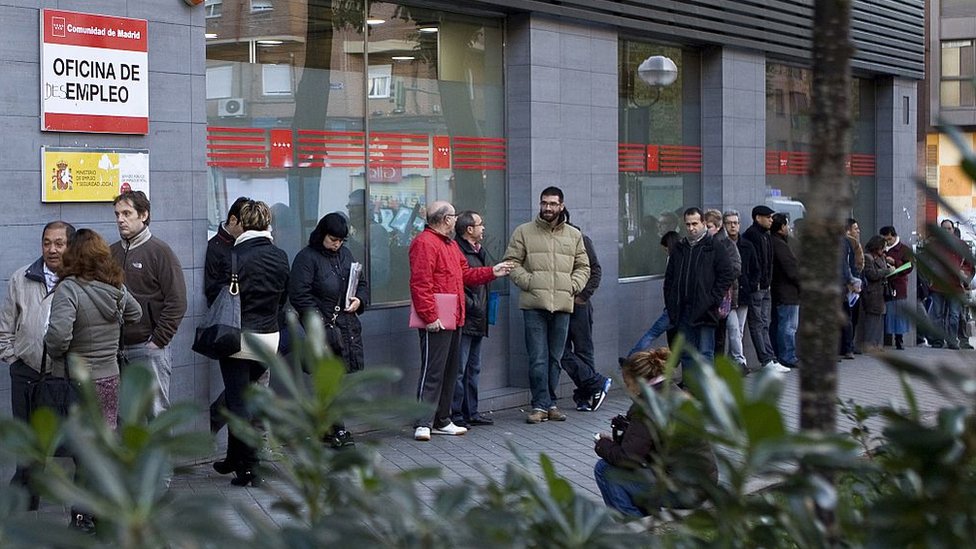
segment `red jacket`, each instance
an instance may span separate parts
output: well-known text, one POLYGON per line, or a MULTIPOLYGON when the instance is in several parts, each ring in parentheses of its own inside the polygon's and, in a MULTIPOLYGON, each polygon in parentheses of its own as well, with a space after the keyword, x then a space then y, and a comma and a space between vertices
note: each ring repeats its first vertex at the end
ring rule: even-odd
POLYGON ((455 241, 434 231, 428 227, 414 239, 409 248, 410 276, 410 289, 413 306, 421 320, 429 324, 437 320, 437 310, 433 294, 454 294, 458 296, 458 307, 455 314, 458 328, 464 324, 465 314, 464 285, 471 286, 488 283, 495 279, 491 266, 472 269, 455 241))

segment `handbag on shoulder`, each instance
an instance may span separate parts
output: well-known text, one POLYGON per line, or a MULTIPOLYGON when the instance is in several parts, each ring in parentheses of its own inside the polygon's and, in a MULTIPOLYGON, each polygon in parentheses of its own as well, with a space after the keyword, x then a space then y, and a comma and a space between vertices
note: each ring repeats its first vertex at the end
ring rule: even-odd
POLYGON ((236 253, 231 252, 231 274, 230 283, 222 289, 197 328, 192 348, 193 351, 212 359, 219 359, 229 357, 241 350, 241 305, 239 293, 238 267, 236 253))
POLYGON ((77 384, 71 380, 67 362, 65 366, 65 377, 55 377, 47 371, 47 349, 45 344, 42 355, 41 376, 39 380, 29 386, 28 395, 28 409, 32 412, 42 407, 51 408, 59 417, 67 417, 71 407, 81 399, 77 384))

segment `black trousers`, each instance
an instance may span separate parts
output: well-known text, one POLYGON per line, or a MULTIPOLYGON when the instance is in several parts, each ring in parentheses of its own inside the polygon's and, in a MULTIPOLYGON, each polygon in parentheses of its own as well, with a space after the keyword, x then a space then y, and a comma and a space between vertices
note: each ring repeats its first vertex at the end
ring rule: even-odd
POLYGON ((592 337, 592 304, 588 302, 584 304, 576 304, 570 318, 567 342, 560 363, 561 367, 575 383, 574 400, 577 404, 588 401, 592 395, 603 388, 605 377, 595 371, 595 364, 594 345, 592 337))
MULTIPOLYGON (((11 379, 11 407, 13 417, 28 422, 30 415, 28 397, 30 386, 40 380, 40 374, 19 359, 10 365, 9 371, 11 379)), ((11 485, 19 485, 27 489, 30 495, 30 510, 36 510, 39 505, 39 497, 30 486, 31 465, 18 464, 11 480, 11 485)))
MULTIPOLYGON (((250 421, 252 417, 244 401, 244 393, 248 386, 256 382, 264 374, 266 367, 258 361, 235 358, 224 358, 219 361, 223 381, 226 407, 229 413, 250 421)), ((258 464, 257 450, 235 436, 232 431, 229 431, 226 461, 232 464, 240 471, 251 469, 258 464)))
POLYGON ((459 367, 459 353, 461 334, 460 330, 443 330, 436 332, 429 332, 424 329, 419 329, 421 353, 421 367, 418 382, 417 395, 420 402, 435 404, 436 408, 434 416, 418 419, 413 427, 443 427, 451 421, 451 408, 459 367))

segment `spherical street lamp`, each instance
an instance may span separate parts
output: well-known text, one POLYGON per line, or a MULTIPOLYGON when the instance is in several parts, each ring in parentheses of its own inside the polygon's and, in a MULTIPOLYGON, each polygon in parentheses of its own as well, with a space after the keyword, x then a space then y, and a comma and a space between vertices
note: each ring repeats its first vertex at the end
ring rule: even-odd
POLYGON ((657 55, 645 59, 638 67, 638 75, 642 81, 653 87, 659 88, 674 83, 678 75, 676 64, 668 57, 657 55))

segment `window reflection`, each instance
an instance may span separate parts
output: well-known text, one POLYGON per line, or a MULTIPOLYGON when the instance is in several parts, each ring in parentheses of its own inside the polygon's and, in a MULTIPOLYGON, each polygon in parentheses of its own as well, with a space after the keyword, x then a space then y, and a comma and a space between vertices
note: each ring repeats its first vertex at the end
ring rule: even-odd
POLYGON ((451 200, 459 210, 474 209, 481 212, 489 228, 485 246, 498 257, 504 248, 506 143, 503 135, 502 32, 499 20, 448 14, 388 3, 370 3, 368 15, 362 3, 308 3, 303 0, 223 0, 219 17, 207 18, 208 163, 211 193, 208 203, 212 232, 236 196, 245 194, 275 205, 274 241, 292 257, 303 246, 319 218, 330 211, 343 211, 350 217, 351 235, 347 244, 358 259, 368 263, 374 303, 408 300, 407 250, 411 240, 424 227, 425 205, 435 199, 451 200))
POLYGON ((701 196, 700 85, 700 59, 698 53, 678 48, 626 40, 619 43, 619 137, 618 150, 620 223, 619 240, 622 246, 619 267, 621 277, 664 274, 666 254, 660 243, 661 236, 669 230, 679 230, 679 216, 686 206, 699 204, 701 196), (678 78, 672 85, 656 91, 637 77, 637 68, 641 62, 652 55, 663 55, 674 61, 678 68, 678 78))

